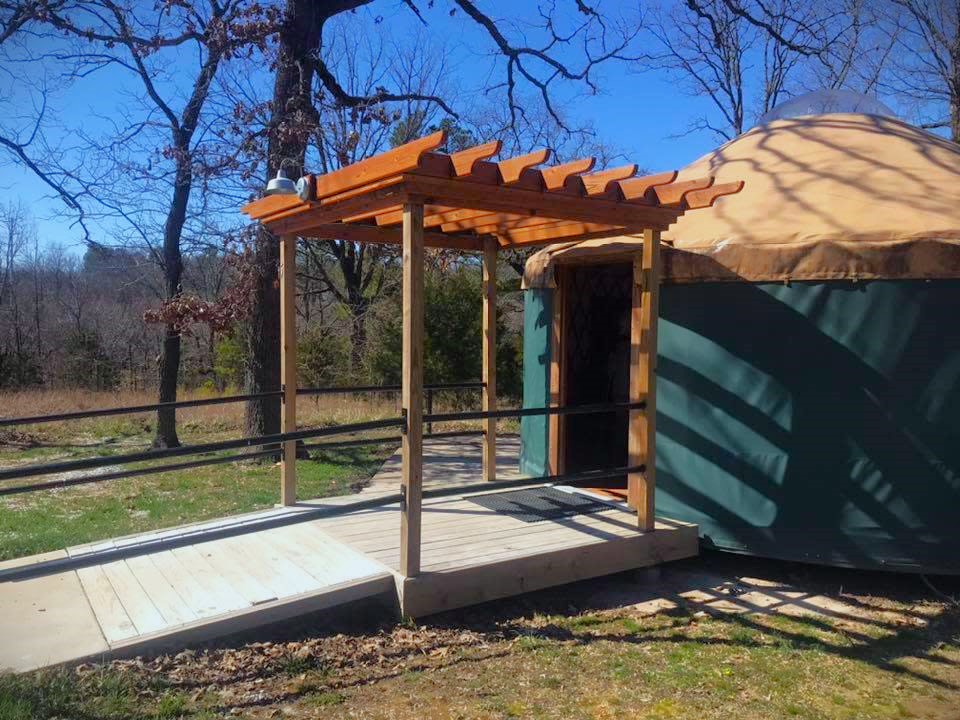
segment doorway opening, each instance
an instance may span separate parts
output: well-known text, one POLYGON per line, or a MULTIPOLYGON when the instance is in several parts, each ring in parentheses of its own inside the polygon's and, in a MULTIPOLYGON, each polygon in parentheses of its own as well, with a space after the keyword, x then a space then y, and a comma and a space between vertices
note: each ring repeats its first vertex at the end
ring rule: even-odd
MULTIPOLYGON (((568 268, 564 292, 565 313, 562 366, 566 402, 570 405, 622 402, 629 402, 631 288, 633 269, 629 263, 576 266, 568 268)), ((628 410, 618 410, 604 413, 568 416, 563 424, 564 432, 563 452, 566 473, 627 465, 628 410)), ((619 497, 625 493, 627 480, 624 476, 603 481, 602 490, 625 491, 612 493, 619 497)))

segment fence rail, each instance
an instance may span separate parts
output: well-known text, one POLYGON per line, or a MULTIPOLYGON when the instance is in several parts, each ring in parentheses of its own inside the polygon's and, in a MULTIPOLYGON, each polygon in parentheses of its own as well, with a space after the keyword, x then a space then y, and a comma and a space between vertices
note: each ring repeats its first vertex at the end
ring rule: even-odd
MULTIPOLYGON (((24 478, 99 469, 163 459, 258 447, 263 449, 251 452, 199 459, 193 461, 62 478, 57 480, 0 488, 0 496, 54 489, 142 475, 155 474, 256 458, 278 453, 281 443, 398 427, 405 434, 407 429, 405 417, 398 417, 339 425, 169 448, 154 449, 117 456, 102 456, 49 463, 33 464, 0 470, 0 482, 24 478)), ((558 415, 590 414, 643 409, 647 403, 641 401, 537 408, 516 408, 493 411, 470 411, 424 415, 424 422, 446 422, 558 415)), ((304 444, 305 449, 329 449, 402 442, 402 435, 304 444)), ((482 434, 476 430, 425 433, 424 438, 446 438, 482 434)), ((476 387, 474 382, 438 386, 444 388, 476 387)))
POLYGON ((388 418, 385 419, 320 428, 314 428, 274 434, 169 448, 155 449, 117 456, 104 456, 52 463, 30 465, 0 470, 0 481, 20 478, 142 462, 152 460, 230 450, 250 447, 279 445, 280 443, 361 431, 404 426, 403 418, 388 418))
POLYGON ((595 404, 587 404, 568 406, 556 406, 541 408, 517 408, 492 411, 469 411, 424 415, 423 422, 445 422, 524 417, 547 415, 561 415, 594 414, 627 410, 643 410, 646 406, 645 400, 636 402, 626 402, 595 404))
MULTIPOLYGON (((282 390, 256 393, 131 406, 67 412, 43 415, 8 418, 0 418, 0 428, 41 423, 152 412, 168 409, 176 409, 200 407, 282 397, 282 390)), ((351 386, 299 388, 296 394, 305 396, 360 393, 397 392, 401 391, 401 385, 369 385, 367 386, 351 386)), ((463 389, 481 389, 485 384, 476 380, 462 383, 448 383, 428 384, 423 387, 429 391, 449 391, 463 389)))

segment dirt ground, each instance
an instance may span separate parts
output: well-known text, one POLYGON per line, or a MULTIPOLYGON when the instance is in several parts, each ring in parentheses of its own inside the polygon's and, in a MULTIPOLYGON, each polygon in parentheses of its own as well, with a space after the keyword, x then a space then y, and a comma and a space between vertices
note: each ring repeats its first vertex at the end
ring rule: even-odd
POLYGON ((696 718, 960 718, 960 610, 951 596, 960 592, 958 579, 934 578, 928 586, 921 577, 851 571, 711 554, 652 573, 631 573, 572 585, 433 617, 418 623, 396 623, 378 607, 331 621, 329 616, 271 630, 270 641, 235 638, 220 647, 76 669, 82 693, 95 693, 105 677, 130 689, 137 708, 124 715, 122 700, 107 717, 272 718, 696 718))

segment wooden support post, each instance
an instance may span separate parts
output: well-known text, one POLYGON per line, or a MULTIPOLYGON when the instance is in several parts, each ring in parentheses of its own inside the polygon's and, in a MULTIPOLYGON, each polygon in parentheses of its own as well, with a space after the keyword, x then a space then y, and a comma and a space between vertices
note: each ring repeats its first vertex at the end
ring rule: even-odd
POLYGON ((628 479, 628 503, 636 508, 639 528, 648 531, 655 527, 656 444, 656 381, 657 335, 660 264, 660 231, 646 230, 641 255, 635 258, 633 269, 631 327, 631 359, 629 396, 630 402, 645 400, 647 406, 642 410, 630 410, 628 442, 628 465, 646 465, 645 473, 631 473, 628 479))
MULTIPOLYGON (((563 355, 565 326, 564 321, 566 314, 563 309, 566 302, 566 272, 561 268, 556 268, 556 285, 552 301, 552 316, 550 350, 549 387, 549 406, 554 407, 565 405, 565 384, 563 380, 563 355)), ((548 418, 548 473, 555 475, 563 474, 565 466, 565 416, 551 415, 548 418)))
POLYGON ((402 253, 402 368, 401 385, 402 409, 406 416, 406 431, 403 435, 402 448, 402 492, 404 497, 401 516, 400 573, 407 578, 418 575, 420 570, 422 478, 423 359, 424 323, 424 256, 423 233, 424 208, 422 203, 406 203, 403 208, 402 253))
MULTIPOLYGON (((281 316, 280 320, 281 336, 281 384, 282 392, 281 433, 294 432, 297 428, 296 408, 297 372, 297 345, 296 322, 296 257, 297 237, 293 235, 285 235, 281 237, 280 274, 281 316)), ((285 506, 295 505, 296 501, 297 480, 296 471, 296 441, 287 441, 282 444, 281 469, 281 504, 285 506)))
MULTIPOLYGON (((482 380, 484 384, 482 391, 482 411, 497 411, 496 361, 497 337, 496 320, 496 270, 498 243, 495 238, 487 238, 484 242, 482 273, 482 380)), ((495 419, 484 419, 483 426, 482 472, 484 481, 494 481, 496 477, 496 438, 497 424, 495 419)))

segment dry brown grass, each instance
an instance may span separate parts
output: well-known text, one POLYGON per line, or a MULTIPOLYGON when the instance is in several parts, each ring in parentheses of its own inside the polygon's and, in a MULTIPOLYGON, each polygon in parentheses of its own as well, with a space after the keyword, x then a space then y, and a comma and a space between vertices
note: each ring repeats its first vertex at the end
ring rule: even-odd
MULTIPOLYGON (((152 391, 119 390, 115 391, 96 391, 77 389, 35 389, 0 393, 0 406, 4 417, 21 417, 151 404, 158 402, 156 393, 152 391)), ((300 398, 300 407, 305 421, 314 416, 330 417, 339 422, 355 422, 358 418, 386 416, 396 411, 396 403, 387 396, 338 395, 300 398)), ((177 414, 185 423, 214 422, 218 424, 241 423, 244 412, 243 402, 181 409, 177 414)), ((200 390, 180 390, 177 399, 182 401, 213 398, 236 394, 233 390, 222 393, 200 390)))
MULTIPOLYGON (((0 393, 0 417, 22 417, 119 407, 156 404, 156 394, 152 391, 122 390, 103 392, 75 389, 35 389, 0 393)), ((399 416, 399 393, 364 393, 308 396, 298 398, 298 424, 302 427, 340 425, 399 416)), ((33 436, 56 438, 109 434, 118 423, 128 426, 142 424, 142 432, 148 433, 154 417, 152 412, 38 424, 10 429, 33 436)), ((237 431, 243 427, 245 402, 178 409, 178 426, 189 433, 198 432, 202 434, 237 431)), ((458 397, 438 395, 433 410, 439 413, 467 407, 479 408, 479 399, 466 395, 458 397)), ((204 399, 237 394, 233 389, 222 394, 201 390, 180 390, 178 400, 204 399)), ((470 429, 479 429, 479 423, 449 423, 435 426, 434 431, 470 429)), ((503 431, 515 432, 515 424, 502 424, 503 431)), ((126 429, 122 434, 136 433, 137 427, 126 429)))

